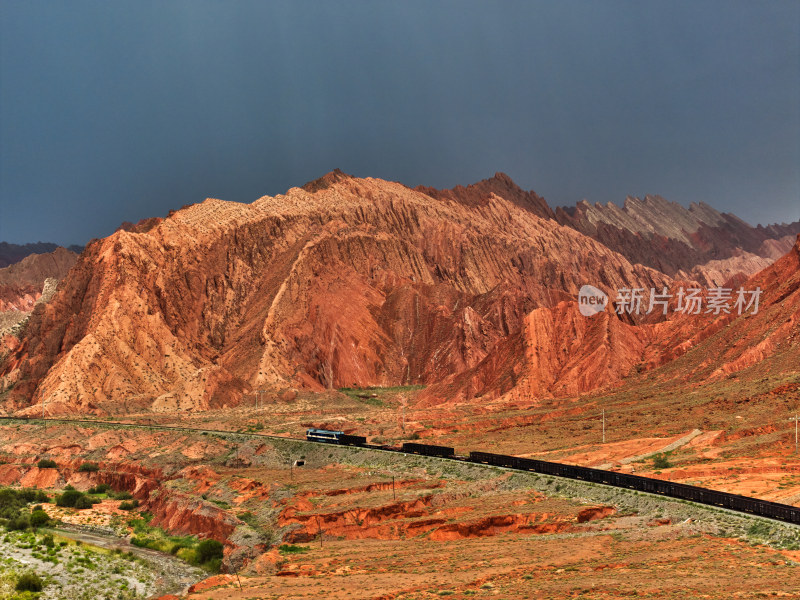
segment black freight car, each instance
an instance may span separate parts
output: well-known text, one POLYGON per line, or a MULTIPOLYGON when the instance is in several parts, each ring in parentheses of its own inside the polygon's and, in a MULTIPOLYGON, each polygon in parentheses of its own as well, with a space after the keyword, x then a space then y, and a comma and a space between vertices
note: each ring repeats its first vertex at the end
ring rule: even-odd
POLYGON ((538 473, 588 481, 648 492, 749 513, 800 524, 800 508, 767 501, 689 485, 629 474, 606 471, 584 467, 482 452, 473 452, 469 456, 469 460, 473 462, 508 468, 532 471, 538 473))
POLYGON ((403 443, 401 450, 402 452, 409 453, 446 458, 453 458, 455 454, 454 448, 435 445, 412 443, 403 443))

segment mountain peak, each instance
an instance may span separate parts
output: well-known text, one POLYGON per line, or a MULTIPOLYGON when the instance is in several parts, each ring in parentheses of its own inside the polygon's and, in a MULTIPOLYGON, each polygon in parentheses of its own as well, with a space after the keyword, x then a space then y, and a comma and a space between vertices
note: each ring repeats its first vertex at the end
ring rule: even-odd
POLYGON ((517 189, 521 189, 513 180, 510 176, 503 172, 497 171, 492 177, 484 181, 491 182, 495 182, 503 185, 509 187, 517 189))
POLYGON ((492 194, 505 199, 521 207, 542 218, 549 219, 555 219, 554 213, 545 200, 533 191, 525 191, 516 184, 509 175, 502 172, 496 172, 492 177, 478 181, 465 187, 458 185, 450 189, 439 190, 431 187, 419 186, 414 189, 434 198, 456 202, 469 206, 479 206, 487 202, 492 194))
POLYGON ((339 182, 354 178, 353 176, 345 173, 339 168, 336 168, 321 177, 306 183, 302 187, 302 189, 308 192, 313 193, 326 189, 339 182))

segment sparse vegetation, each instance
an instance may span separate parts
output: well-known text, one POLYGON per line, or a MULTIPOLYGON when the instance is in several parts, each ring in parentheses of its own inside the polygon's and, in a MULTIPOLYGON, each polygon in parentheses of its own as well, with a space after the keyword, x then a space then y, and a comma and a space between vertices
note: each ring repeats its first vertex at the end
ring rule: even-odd
POLYGON ((99 472, 99 466, 97 463, 89 462, 85 462, 80 465, 78 472, 99 472))
POLYGON ((15 586, 15 591, 28 592, 40 592, 44 586, 42 579, 35 573, 31 571, 29 571, 20 575, 15 586))
POLYGON ((120 510, 129 511, 134 509, 139 506, 139 500, 133 500, 131 501, 124 501, 120 503, 119 508, 120 510))
POLYGON ((24 530, 32 526, 37 527, 47 521, 47 515, 41 510, 41 506, 37 507, 32 513, 27 513, 26 506, 33 502, 48 502, 48 496, 39 490, 27 489, 16 490, 9 488, 2 488, 0 492, 0 520, 4 522, 7 530, 12 531, 24 530))
POLYGON ((653 456, 653 467, 656 469, 663 469, 672 467, 672 464, 669 460, 668 455, 660 453, 653 456))
POLYGON ((78 509, 84 509, 91 508, 93 504, 99 503, 100 499, 92 498, 81 492, 74 489, 66 489, 63 493, 56 498, 56 505, 60 507, 70 507, 78 509))
POLYGON ((405 393, 415 392, 424 388, 422 385, 412 385, 408 386, 372 387, 360 388, 341 388, 337 391, 353 399, 370 406, 379 407, 384 407, 389 399, 405 393))
POLYGON ((56 462, 50 459, 42 459, 38 461, 37 466, 40 469, 53 468, 57 468, 57 466, 56 462))
POLYGON ((133 527, 135 536, 130 540, 133 545, 171 554, 193 565, 198 566, 209 572, 219 572, 222 560, 222 544, 214 540, 206 540, 199 542, 195 536, 170 536, 160 528, 150 526, 149 523, 152 519, 152 515, 148 513, 142 513, 141 518, 129 520, 129 524, 133 527), (219 544, 219 549, 217 552, 217 544, 219 544))
POLYGON ((196 548, 197 558, 200 564, 207 563, 210 561, 217 559, 221 560, 223 557, 223 544, 217 540, 207 539, 199 543, 196 548))
POLYGON ((283 544, 279 546, 279 552, 283 554, 291 554, 304 553, 310 551, 310 548, 306 546, 301 546, 289 544, 283 544))
POLYGON ((107 484, 99 484, 89 489, 87 493, 95 495, 106 494, 110 490, 110 486, 107 484))

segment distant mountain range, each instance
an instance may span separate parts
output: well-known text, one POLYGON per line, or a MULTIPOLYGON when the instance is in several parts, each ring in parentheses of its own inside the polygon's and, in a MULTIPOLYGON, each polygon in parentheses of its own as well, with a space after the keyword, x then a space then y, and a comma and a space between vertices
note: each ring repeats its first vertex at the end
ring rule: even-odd
MULTIPOLYGON (((61 246, 53 243, 42 242, 30 243, 21 245, 4 242, 0 242, 0 268, 6 267, 19 261, 32 254, 44 254, 53 252, 61 246)), ((66 249, 76 254, 80 254, 83 250, 83 246, 74 245, 70 245, 66 249)))

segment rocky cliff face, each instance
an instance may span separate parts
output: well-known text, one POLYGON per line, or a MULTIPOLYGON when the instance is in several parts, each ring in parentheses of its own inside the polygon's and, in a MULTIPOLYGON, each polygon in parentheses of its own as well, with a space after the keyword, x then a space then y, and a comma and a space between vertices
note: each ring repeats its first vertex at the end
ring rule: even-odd
POLYGON ((796 373, 800 360, 800 238, 799 234, 791 250, 769 267, 739 284, 744 291, 761 290, 758 311, 749 310, 740 315, 734 309, 728 314, 686 314, 670 310, 668 319, 657 323, 628 324, 622 321, 608 310, 591 317, 582 316, 575 301, 563 302, 554 307, 541 307, 527 315, 519 332, 503 340, 478 365, 428 388, 421 396, 421 403, 480 399, 506 402, 533 401, 543 398, 571 396, 616 385, 626 378, 649 371, 659 380, 676 380, 698 383, 748 372, 748 376, 757 378, 782 373, 796 373))
POLYGON ((473 186, 442 192, 407 187, 376 179, 357 179, 335 172, 277 197, 264 197, 249 205, 211 200, 179 210, 163 221, 131 232, 122 230, 89 246, 50 304, 35 308, 21 344, 3 362, 2 375, 8 404, 17 408, 46 401, 48 411, 188 410, 235 404, 243 392, 262 387, 302 386, 307 388, 432 383, 476 367, 499 343, 512 343, 536 308, 551 308, 574 296, 587 281, 607 289, 671 285, 671 280, 660 272, 632 263, 590 238, 551 220, 542 200, 520 190, 502 175, 473 186))
POLYGON ((732 214, 722 213, 703 203, 691 205, 689 209, 661 197, 648 195, 643 199, 628 197, 621 208, 613 203, 591 205, 584 200, 572 208, 556 208, 555 217, 558 222, 574 228, 622 254, 632 262, 653 267, 671 276, 689 275, 704 283, 721 286, 727 279, 738 275, 749 277, 789 250, 794 238, 800 231, 800 221, 789 224, 752 227, 732 214))

